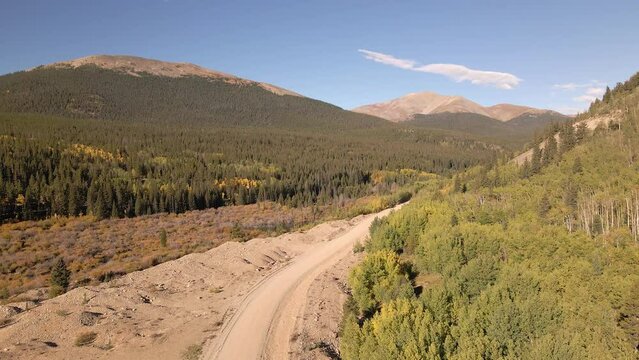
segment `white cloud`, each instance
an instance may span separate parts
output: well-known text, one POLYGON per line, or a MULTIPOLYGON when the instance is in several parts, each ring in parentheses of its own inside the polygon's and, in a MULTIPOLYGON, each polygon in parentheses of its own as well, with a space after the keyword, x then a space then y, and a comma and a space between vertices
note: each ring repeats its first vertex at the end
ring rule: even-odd
POLYGON ((359 52, 363 53, 365 58, 380 63, 404 69, 411 70, 415 68, 416 62, 412 60, 399 59, 394 57, 394 56, 362 49, 358 49, 359 52))
POLYGON ((363 54, 365 58, 376 62, 412 71, 443 75, 457 82, 470 81, 472 84, 493 86, 502 89, 512 89, 518 85, 522 80, 514 75, 509 73, 490 71, 474 70, 462 65, 450 64, 435 64, 419 65, 415 60, 402 59, 386 54, 363 49, 357 50, 363 54))
POLYGON ((585 93, 579 96, 573 97, 573 100, 579 102, 583 102, 590 103, 594 101, 598 98, 602 97, 605 92, 605 88, 603 87, 588 87, 585 92, 585 93))
POLYGON ((554 107, 553 110, 554 110, 565 115, 575 115, 584 111, 584 108, 582 107, 561 106, 560 106, 558 107, 554 107))
POLYGON ((588 84, 585 85, 581 84, 571 83, 568 83, 564 84, 557 84, 553 85, 553 89, 554 88, 567 91, 573 91, 577 89, 578 88, 588 86, 588 84))
POLYGON ((602 97, 604 95, 606 87, 605 86, 606 84, 597 80, 592 80, 585 83, 572 83, 574 82, 553 85, 553 89, 558 89, 562 91, 572 93, 580 91, 571 98, 573 102, 581 103, 584 108, 597 99, 602 97))

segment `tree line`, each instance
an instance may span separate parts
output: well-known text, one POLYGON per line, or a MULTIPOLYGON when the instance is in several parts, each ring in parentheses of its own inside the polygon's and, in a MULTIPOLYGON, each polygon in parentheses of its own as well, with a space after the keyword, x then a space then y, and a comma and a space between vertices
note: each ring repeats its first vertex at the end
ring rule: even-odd
POLYGON ((494 159, 498 154, 489 144, 426 131, 407 132, 402 129, 360 129, 339 133, 250 128, 225 128, 195 124, 186 124, 179 128, 147 122, 126 122, 59 118, 37 115, 3 114, 0 119, 0 210, 3 220, 30 220, 56 216, 75 216, 89 213, 99 218, 137 216, 162 212, 180 212, 229 205, 251 204, 260 201, 274 201, 293 206, 333 203, 345 198, 355 198, 376 192, 390 190, 393 185, 403 185, 414 180, 416 172, 401 172, 402 169, 444 174, 494 159), (378 183, 372 177, 384 170, 391 170, 396 174, 378 183))

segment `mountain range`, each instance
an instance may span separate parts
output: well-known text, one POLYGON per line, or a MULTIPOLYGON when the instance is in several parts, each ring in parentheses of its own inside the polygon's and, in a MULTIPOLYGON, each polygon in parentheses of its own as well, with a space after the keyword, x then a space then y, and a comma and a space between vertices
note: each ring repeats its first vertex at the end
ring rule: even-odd
POLYGON ((427 115, 445 113, 465 113, 476 114, 495 119, 504 122, 510 121, 524 115, 532 116, 539 115, 550 115, 558 117, 564 117, 560 113, 550 110, 540 109, 524 106, 508 104, 502 104, 486 107, 460 96, 450 96, 442 95, 432 92, 422 92, 420 93, 411 93, 401 97, 385 102, 361 106, 354 109, 352 111, 380 117, 395 122, 411 121, 416 115, 427 115))
POLYGON ((410 93, 405 96, 382 103, 367 105, 353 109, 354 112, 380 117, 396 123, 401 123, 409 126, 452 131, 480 137, 484 139, 514 148, 518 148, 531 139, 533 135, 540 132, 552 123, 564 123, 572 118, 554 111, 510 104, 500 104, 486 107, 460 96, 448 96, 430 92, 410 93))
POLYGON ((0 112, 13 113, 36 113, 66 117, 132 121, 146 121, 191 124, 207 124, 226 127, 233 126, 269 127, 291 129, 324 129, 330 131, 335 129, 388 127, 400 122, 404 125, 474 137, 508 147, 519 147, 550 123, 568 121, 568 117, 553 111, 508 104, 485 107, 463 97, 440 95, 432 92, 414 93, 384 103, 368 105, 348 111, 328 103, 306 97, 295 92, 270 84, 246 79, 187 63, 168 62, 132 56, 96 55, 41 66, 28 70, 0 76, 0 112))

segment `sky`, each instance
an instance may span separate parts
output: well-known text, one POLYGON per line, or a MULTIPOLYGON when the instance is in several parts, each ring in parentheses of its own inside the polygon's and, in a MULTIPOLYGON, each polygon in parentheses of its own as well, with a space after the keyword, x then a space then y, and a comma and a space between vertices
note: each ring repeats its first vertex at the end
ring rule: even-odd
POLYGON ((513 103, 574 113, 582 110, 609 85, 613 86, 639 70, 639 0, 553 0, 517 1, 509 0, 387 1, 367 0, 227 0, 221 1, 191 0, 0 0, 0 75, 44 64, 96 54, 133 55, 169 61, 189 62, 249 79, 271 83, 348 109, 365 104, 384 101, 413 92, 431 91, 446 95, 460 95, 482 104, 513 103))

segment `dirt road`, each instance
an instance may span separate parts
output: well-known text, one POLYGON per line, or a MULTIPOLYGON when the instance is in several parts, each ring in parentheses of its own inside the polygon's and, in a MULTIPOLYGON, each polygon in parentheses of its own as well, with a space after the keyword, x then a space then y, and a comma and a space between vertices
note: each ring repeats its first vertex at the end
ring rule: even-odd
POLYGON ((290 342, 298 319, 304 311, 308 289, 315 278, 335 264, 350 252, 354 243, 362 240, 367 236, 369 227, 375 217, 383 217, 390 213, 390 209, 376 214, 369 215, 351 229, 330 241, 317 244, 311 247, 304 253, 294 259, 291 263, 258 282, 245 296, 234 315, 225 324, 220 335, 205 345, 202 359, 289 359, 290 342))

